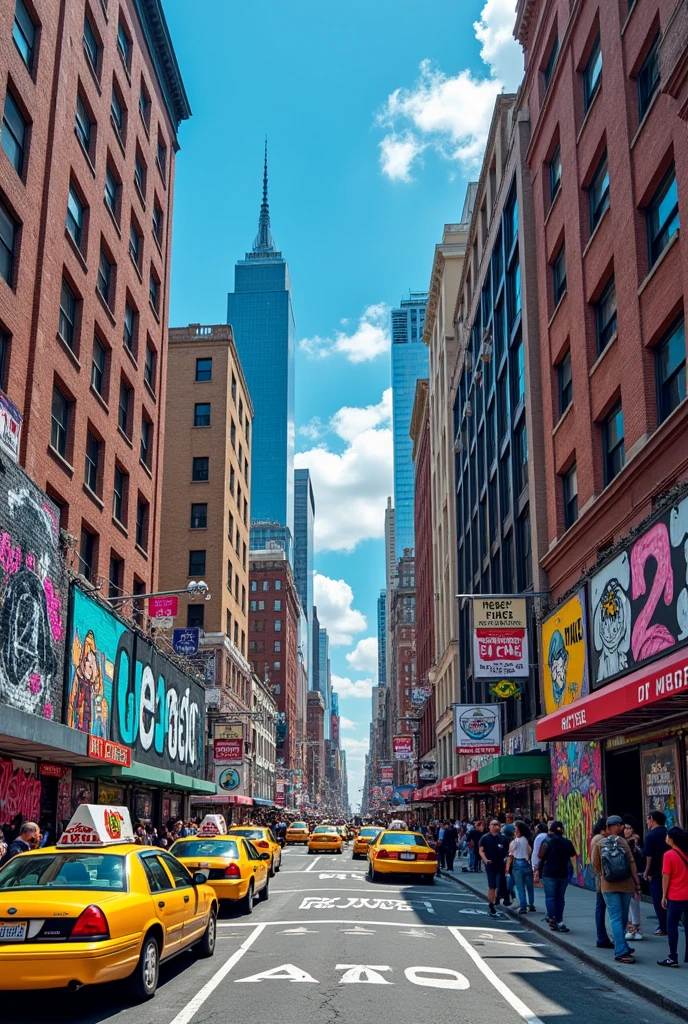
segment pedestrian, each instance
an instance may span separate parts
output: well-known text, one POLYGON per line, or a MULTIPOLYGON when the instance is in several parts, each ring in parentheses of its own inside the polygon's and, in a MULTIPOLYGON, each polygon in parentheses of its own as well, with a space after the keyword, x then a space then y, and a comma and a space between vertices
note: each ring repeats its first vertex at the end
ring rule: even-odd
POLYGON ((662 811, 654 810, 648 813, 646 820, 648 830, 646 834, 642 852, 646 859, 644 876, 650 887, 650 893, 659 925, 653 934, 657 936, 665 936, 667 932, 667 914, 663 904, 662 876, 663 872, 663 859, 667 850, 666 838, 667 832, 665 825, 666 821, 666 816, 662 811))
POLYGON ((530 858, 532 854, 532 835, 527 825, 522 821, 516 821, 514 825, 514 836, 509 846, 509 856, 506 869, 508 875, 512 877, 514 881, 519 900, 519 914, 535 911, 533 871, 530 858))
MULTIPOLYGON (((500 822, 494 818, 489 822, 489 831, 483 834, 479 842, 479 855, 485 865, 488 882, 488 890, 489 912, 492 917, 496 916, 495 905, 498 895, 506 892, 505 875, 505 869, 509 846, 506 838, 501 832, 500 822)), ((508 905, 506 898, 504 905, 508 905)))
POLYGON ((469 865, 468 870, 471 872, 482 872, 482 861, 479 851, 479 844, 485 830, 485 822, 481 820, 477 820, 469 830, 468 834, 469 856, 469 865))
POLYGON ((531 857, 531 864, 534 875, 534 884, 541 888, 541 884, 535 877, 539 867, 539 853, 541 845, 545 841, 548 831, 548 827, 544 821, 537 824, 536 832, 533 843, 533 851, 531 857))
POLYGON ((454 862, 457 851, 458 840, 456 828, 451 822, 446 821, 442 844, 444 856, 445 869, 453 872, 454 862))
POLYGON ((663 872, 662 876, 663 892, 662 903, 667 915, 667 930, 669 945, 669 954, 667 958, 657 963, 661 966, 678 967, 678 926, 683 916, 686 935, 686 947, 684 955, 684 962, 688 963, 688 832, 675 826, 668 831, 666 841, 669 848, 663 857, 663 872))
POLYGON ((501 829, 502 833, 511 841, 514 837, 515 831, 515 823, 514 814, 508 811, 505 816, 505 822, 501 829))
POLYGON ((623 836, 623 819, 617 815, 610 815, 606 819, 607 837, 592 846, 592 860, 593 868, 600 877, 600 886, 609 914, 614 944, 614 956, 617 963, 634 964, 633 950, 626 939, 630 903, 635 893, 640 894, 640 882, 635 862, 630 848, 623 836))
MULTIPOLYGON (((643 877, 645 859, 642 853, 642 846, 633 823, 625 820, 623 828, 623 837, 628 844, 636 864, 639 879, 643 877)), ((632 898, 629 909, 629 921, 626 936, 626 940, 639 942, 643 940, 641 916, 641 905, 640 892, 636 892, 632 898)))
POLYGON ((41 839, 41 835, 39 827, 37 823, 30 821, 26 821, 20 826, 18 836, 13 841, 8 844, 6 851, 0 861, 0 866, 5 864, 16 855, 34 849, 38 847, 41 839))
MULTIPOLYGON (((614 945, 609 939, 606 926, 606 917, 607 907, 602 893, 600 876, 595 871, 594 875, 596 895, 595 914, 595 920, 597 936, 597 948, 613 949, 614 945)), ((600 818, 595 824, 592 831, 591 850, 595 844, 604 840, 608 836, 605 818, 600 818)))
POLYGON ((553 931, 566 932, 571 930, 562 922, 565 906, 565 895, 569 880, 569 868, 577 854, 576 850, 570 840, 564 836, 564 827, 562 821, 552 820, 547 834, 539 849, 538 856, 538 869, 535 875, 535 882, 541 878, 545 891, 547 918, 550 927, 553 931))

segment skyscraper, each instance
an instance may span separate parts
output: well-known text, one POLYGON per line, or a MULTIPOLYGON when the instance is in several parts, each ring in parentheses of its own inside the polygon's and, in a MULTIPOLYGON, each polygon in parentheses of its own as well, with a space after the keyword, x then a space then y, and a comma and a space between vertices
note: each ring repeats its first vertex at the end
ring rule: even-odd
MULTIPOLYGON (((255 412, 252 446, 251 521, 287 528, 293 539, 294 473, 294 350, 295 328, 291 296, 291 284, 287 262, 276 248, 271 231, 268 197, 267 142, 266 140, 262 198, 258 230, 252 249, 235 266, 234 291, 228 294, 228 322, 232 325, 237 348, 255 412)), ((251 537, 251 550, 259 547, 251 537)))
POLYGON ((409 433, 417 380, 428 376, 428 351, 422 340, 428 294, 424 292, 409 292, 409 299, 403 299, 398 309, 393 309, 391 314, 392 332, 392 386, 393 410, 394 490, 396 541, 395 551, 397 559, 402 557, 406 548, 414 549, 414 470, 412 458, 412 442, 409 433))
POLYGON ((386 589, 381 589, 377 604, 377 626, 378 648, 378 684, 384 685, 386 681, 387 667, 387 618, 386 614, 387 600, 387 593, 386 589))
POLYGON ((327 629, 319 628, 319 669, 317 683, 317 689, 322 693, 325 704, 325 738, 330 739, 331 692, 330 662, 329 653, 329 640, 327 629))
POLYGON ((308 647, 309 689, 314 689, 313 660, 311 654, 313 630, 313 576, 315 504, 309 469, 296 469, 294 475, 294 579, 301 606, 307 623, 308 647))

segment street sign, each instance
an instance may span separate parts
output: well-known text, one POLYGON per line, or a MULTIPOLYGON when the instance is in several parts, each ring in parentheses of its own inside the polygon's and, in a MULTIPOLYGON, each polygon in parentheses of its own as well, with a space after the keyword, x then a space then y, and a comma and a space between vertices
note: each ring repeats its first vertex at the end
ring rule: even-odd
POLYGON ((177 615, 178 609, 178 596, 165 596, 163 597, 157 597, 149 598, 148 607, 149 605, 149 615, 152 619, 163 618, 173 618, 177 615))
POLYGON ((214 743, 214 757, 215 763, 237 764, 241 764, 243 760, 243 741, 241 738, 237 739, 221 739, 215 738, 214 743))
POLYGON ((163 630, 172 629, 174 620, 172 617, 161 616, 157 616, 151 620, 156 629, 163 630))
POLYGON ((199 646, 199 639, 200 631, 199 627, 191 627, 187 628, 176 628, 173 632, 173 647, 176 654, 186 656, 194 655, 198 652, 199 646))

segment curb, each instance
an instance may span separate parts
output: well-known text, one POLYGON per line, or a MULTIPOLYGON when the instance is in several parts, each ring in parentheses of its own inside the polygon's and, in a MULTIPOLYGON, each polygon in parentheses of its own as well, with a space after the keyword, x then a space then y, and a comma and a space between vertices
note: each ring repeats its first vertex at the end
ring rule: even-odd
MULTIPOLYGON (((500 911, 542 936, 546 936, 549 940, 618 984, 622 985, 652 1003, 688 1021, 688 1006, 662 994, 645 983, 626 975, 622 975, 618 969, 597 958, 591 953, 564 940, 557 933, 535 921, 528 915, 520 915, 510 907, 501 906, 500 911)), ((481 889, 443 869, 440 875, 487 901, 485 894, 481 889)))

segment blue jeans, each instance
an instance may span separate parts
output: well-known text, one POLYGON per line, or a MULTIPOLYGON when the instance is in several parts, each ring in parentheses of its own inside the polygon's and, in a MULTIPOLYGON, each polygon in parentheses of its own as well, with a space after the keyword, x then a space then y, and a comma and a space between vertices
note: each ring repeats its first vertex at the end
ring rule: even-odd
POLYGON ((650 893, 655 911, 658 921, 658 926, 661 931, 667 933, 667 912, 662 906, 662 897, 663 893, 662 884, 662 879, 661 874, 658 876, 652 876, 649 881, 650 893))
POLYGON ((545 890, 546 908, 548 919, 558 925, 563 921, 563 916, 565 904, 565 892, 568 885, 568 878, 559 878, 543 877, 541 880, 545 890))
POLYGON ((629 953, 629 947, 625 938, 628 922, 630 904, 633 894, 626 892, 605 892, 603 895, 610 919, 614 944, 614 954, 616 959, 629 953))
POLYGON ((528 905, 534 905, 534 883, 532 867, 530 863, 527 859, 515 859, 512 864, 511 872, 517 891, 521 909, 526 909, 528 905), (526 888, 528 898, 526 903, 526 888))
POLYGON ((469 849, 469 871, 482 871, 482 862, 478 852, 478 847, 476 843, 469 849))
MULTIPOLYGON (((678 958, 679 924, 684 914, 684 927, 688 929, 688 900, 677 900, 667 899, 667 929, 669 948, 669 956, 674 959, 678 958)), ((687 940, 686 952, 688 955, 688 930, 687 933, 687 940)))
POLYGON ((607 907, 602 893, 597 891, 596 895, 595 918, 597 937, 597 944, 605 943, 609 942, 606 926, 606 913, 607 907))

